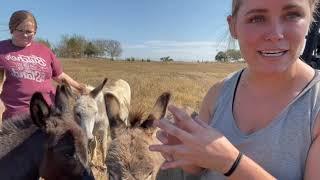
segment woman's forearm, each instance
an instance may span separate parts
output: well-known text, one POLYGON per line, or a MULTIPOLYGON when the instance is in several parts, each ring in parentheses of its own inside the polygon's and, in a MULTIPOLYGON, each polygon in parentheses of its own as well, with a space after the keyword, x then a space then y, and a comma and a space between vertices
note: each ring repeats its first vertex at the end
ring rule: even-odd
POLYGON ((200 167, 189 165, 191 166, 188 166, 182 167, 183 171, 184 171, 190 174, 195 175, 201 175, 206 169, 200 167))
POLYGON ((276 179, 256 163, 253 161, 248 157, 244 155, 243 156, 238 166, 235 170, 233 174, 228 178, 231 180, 240 180, 245 179, 256 180, 272 180, 276 179))
POLYGON ((70 86, 80 92, 85 88, 84 86, 86 85, 82 84, 81 84, 76 81, 70 77, 70 76, 63 72, 64 73, 61 73, 56 79, 55 77, 55 81, 59 82, 57 83, 62 83, 63 80, 67 82, 70 86))

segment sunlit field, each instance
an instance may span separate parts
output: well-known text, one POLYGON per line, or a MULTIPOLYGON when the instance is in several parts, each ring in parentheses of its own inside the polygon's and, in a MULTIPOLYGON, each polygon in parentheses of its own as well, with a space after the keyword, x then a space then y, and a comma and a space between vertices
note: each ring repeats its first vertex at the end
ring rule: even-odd
POLYGON ((210 87, 216 82, 220 80, 230 73, 239 69, 245 65, 242 63, 231 63, 227 64, 217 63, 184 63, 140 62, 115 61, 97 60, 87 60, 83 59, 79 60, 65 59, 61 59, 64 71, 78 81, 95 86, 102 81, 105 77, 111 80, 122 79, 126 80, 131 85, 132 99, 131 103, 134 109, 139 108, 147 110, 153 105, 155 98, 165 91, 170 91, 173 96, 172 102, 176 104, 190 106, 196 109, 199 108, 202 98, 210 87))
MULTIPOLYGON (((156 99, 162 92, 169 91, 172 93, 172 98, 171 103, 183 106, 189 106, 193 109, 198 110, 203 97, 209 88, 216 82, 222 79, 228 74, 245 66, 243 63, 185 63, 175 62, 171 63, 155 62, 133 62, 121 61, 91 60, 81 59, 77 60, 71 59, 61 59, 64 71, 71 76, 77 81, 95 86, 101 82, 105 77, 111 80, 122 79, 127 81, 131 87, 132 96, 131 105, 133 110, 144 110, 148 113, 156 99)), ((104 179, 103 171, 94 168, 93 170, 97 179, 104 179)), ((98 152, 98 158, 95 160, 97 165, 101 165, 100 154, 98 152)))

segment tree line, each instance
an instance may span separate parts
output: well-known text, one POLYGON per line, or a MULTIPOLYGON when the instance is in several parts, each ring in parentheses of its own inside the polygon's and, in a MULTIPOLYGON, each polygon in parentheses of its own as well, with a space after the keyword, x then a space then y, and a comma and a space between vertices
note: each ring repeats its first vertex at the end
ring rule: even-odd
POLYGON ((225 51, 219 51, 215 57, 215 60, 219 62, 223 62, 238 61, 242 58, 240 50, 233 49, 229 49, 225 51))
POLYGON ((36 40, 45 45, 51 49, 52 49, 55 54, 59 57, 70 58, 87 58, 108 57, 112 60, 117 57, 120 57, 122 53, 122 47, 120 42, 116 40, 108 39, 99 39, 89 40, 84 37, 85 36, 77 35, 63 35, 61 38, 60 42, 55 46, 52 45, 48 40, 40 38, 36 40))
MULTIPOLYGON (((46 39, 38 38, 37 41, 43 44, 52 49, 55 54, 59 57, 68 58, 102 58, 109 57, 112 61, 116 58, 121 56, 122 52, 123 52, 121 44, 119 41, 110 39, 98 39, 88 40, 83 36, 75 34, 73 35, 63 35, 60 40, 58 44, 54 46, 46 39)), ((240 50, 232 49, 227 50, 218 52, 214 59, 218 62, 222 62, 237 61, 241 59, 241 55, 240 50)), ((170 56, 160 57, 160 61, 165 62, 170 62, 174 61, 170 56)), ((131 61, 139 60, 132 57, 124 60, 131 61)), ((140 59, 143 61, 150 62, 150 59, 140 59)))

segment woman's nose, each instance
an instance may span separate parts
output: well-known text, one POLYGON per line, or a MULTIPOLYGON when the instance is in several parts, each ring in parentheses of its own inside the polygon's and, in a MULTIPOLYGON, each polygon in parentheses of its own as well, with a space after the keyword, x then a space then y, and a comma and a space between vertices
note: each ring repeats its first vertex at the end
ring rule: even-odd
POLYGON ((273 22, 268 28, 268 30, 265 36, 265 39, 268 40, 273 41, 275 42, 280 40, 284 38, 284 29, 283 25, 279 22, 273 22))

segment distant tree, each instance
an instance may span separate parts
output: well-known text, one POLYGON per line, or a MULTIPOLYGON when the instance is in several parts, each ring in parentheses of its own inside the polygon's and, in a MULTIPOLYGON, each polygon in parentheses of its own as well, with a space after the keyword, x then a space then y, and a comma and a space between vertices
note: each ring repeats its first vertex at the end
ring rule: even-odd
POLYGON ((127 61, 135 61, 135 58, 134 57, 130 57, 125 59, 127 61))
POLYGON ((54 49, 56 54, 61 57, 75 58, 88 57, 103 57, 107 56, 111 57, 111 61, 112 60, 116 57, 120 56, 122 52, 122 48, 120 42, 113 40, 98 39, 94 40, 86 40, 84 36, 78 35, 77 36, 76 34, 71 36, 67 35, 62 35, 61 40, 56 48, 54 49))
POLYGON ((79 35, 72 35, 71 37, 68 35, 63 35, 61 39, 60 43, 57 48, 57 54, 60 56, 64 57, 79 58, 84 56, 84 53, 87 43, 86 39, 83 36, 79 35))
POLYGON ((86 56, 91 58, 92 57, 97 57, 99 53, 98 51, 99 51, 97 47, 91 42, 88 42, 86 45, 84 52, 84 56, 85 54, 86 56))
POLYGON ((161 57, 160 60, 164 62, 169 62, 173 61, 172 57, 171 59, 170 56, 165 56, 167 57, 161 57))
POLYGON ((219 62, 227 62, 228 60, 228 58, 225 52, 221 51, 219 51, 215 57, 215 60, 219 62))
POLYGON ((98 39, 98 40, 93 41, 93 44, 96 46, 98 55, 100 56, 104 56, 106 55, 110 57, 112 61, 115 57, 119 57, 122 53, 122 49, 121 44, 119 41, 113 40, 98 39))
POLYGON ((43 44, 49 48, 52 49, 51 42, 50 44, 49 40, 41 38, 37 38, 36 41, 39 43, 43 44))
POLYGON ((121 43, 119 41, 113 40, 105 40, 106 44, 105 51, 108 56, 110 56, 111 60, 114 60, 115 57, 119 57, 121 55, 122 51, 121 43))
POLYGON ((95 39, 97 40, 93 40, 92 42, 94 46, 95 46, 97 51, 96 53, 98 53, 95 55, 100 56, 105 56, 106 54, 107 44, 107 40, 101 39, 95 39))
POLYGON ((225 53, 228 59, 232 60, 233 61, 237 61, 242 58, 240 50, 232 49, 228 49, 225 53))
POLYGON ((69 56, 70 54, 72 58, 78 58, 83 57, 84 51, 86 45, 86 41, 84 37, 79 35, 73 35, 67 42, 67 47, 69 51, 69 56))

